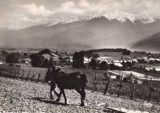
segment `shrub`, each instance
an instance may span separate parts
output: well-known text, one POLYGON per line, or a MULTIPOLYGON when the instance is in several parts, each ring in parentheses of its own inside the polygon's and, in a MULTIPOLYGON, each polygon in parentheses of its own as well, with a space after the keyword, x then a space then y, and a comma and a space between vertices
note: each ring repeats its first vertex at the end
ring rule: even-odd
POLYGON ((7 63, 18 63, 19 61, 20 55, 17 53, 11 53, 7 55, 6 60, 7 63))

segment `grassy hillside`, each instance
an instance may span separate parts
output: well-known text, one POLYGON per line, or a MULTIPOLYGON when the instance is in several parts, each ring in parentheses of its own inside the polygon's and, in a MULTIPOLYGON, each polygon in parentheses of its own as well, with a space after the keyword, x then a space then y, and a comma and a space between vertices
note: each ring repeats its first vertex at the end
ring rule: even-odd
POLYGON ((63 97, 60 103, 56 103, 52 100, 49 99, 49 86, 46 84, 29 82, 12 79, 8 79, 6 78, 0 77, 0 97, 1 95, 0 104, 0 110, 3 111, 22 112, 36 112, 41 113, 39 112, 52 113, 76 113, 101 113, 105 112, 103 110, 107 109, 108 107, 120 110, 128 109, 127 110, 126 112, 137 112, 138 109, 139 113, 141 111, 146 111, 150 113, 159 113, 160 111, 160 106, 158 105, 153 104, 144 102, 138 102, 126 99, 118 98, 109 96, 105 96, 102 94, 97 92, 93 93, 89 91, 86 91, 86 99, 85 104, 86 102, 86 107, 80 107, 79 105, 80 103, 79 94, 72 90, 66 90, 66 93, 69 105, 65 106, 62 103, 64 102, 63 97))
MULTIPOLYGON (((47 69, 45 68, 37 68, 25 67, 17 68, 19 67, 14 68, 12 67, 8 68, 8 67, 6 68, 0 68, 0 76, 6 76, 4 77, 14 78, 18 79, 18 78, 26 80, 34 81, 39 82, 37 81, 45 82, 44 79, 47 69)), ((107 72, 98 70, 97 71, 81 69, 65 68, 64 67, 64 71, 67 72, 72 72, 79 71, 86 74, 87 76, 88 81, 87 84, 87 89, 93 91, 104 92, 107 82, 104 75, 107 72)), ((135 100, 143 100, 148 101, 149 99, 149 85, 142 84, 138 85, 137 83, 135 90, 135 100)), ((123 86, 121 90, 120 91, 120 97, 131 98, 131 96, 133 89, 133 83, 123 82, 123 86)), ((108 89, 108 94, 115 96, 117 96, 119 89, 117 86, 118 84, 119 86, 120 82, 119 80, 111 80, 108 89)), ((150 83, 155 89, 159 89, 155 91, 154 91, 151 96, 151 101, 153 102, 160 103, 159 90, 160 83, 158 82, 152 82, 150 83)))

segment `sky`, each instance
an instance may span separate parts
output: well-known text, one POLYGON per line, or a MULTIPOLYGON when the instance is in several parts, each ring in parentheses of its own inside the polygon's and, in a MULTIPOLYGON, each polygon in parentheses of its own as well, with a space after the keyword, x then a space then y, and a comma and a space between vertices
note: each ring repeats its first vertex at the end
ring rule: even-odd
POLYGON ((133 22, 138 19, 140 19, 145 23, 149 23, 160 19, 160 0, 0 0, 0 28, 20 29, 23 28, 35 25, 44 24, 48 24, 65 23, 83 20, 85 19, 89 19, 95 17, 104 16, 109 19, 116 19, 122 22, 123 22, 127 19, 128 19, 133 22))

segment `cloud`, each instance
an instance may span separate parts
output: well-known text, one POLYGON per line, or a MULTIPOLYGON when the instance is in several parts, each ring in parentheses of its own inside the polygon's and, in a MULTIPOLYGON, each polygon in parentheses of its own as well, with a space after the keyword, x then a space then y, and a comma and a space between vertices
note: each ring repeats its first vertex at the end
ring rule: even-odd
POLYGON ((77 14, 83 14, 83 13, 82 9, 78 8, 76 4, 74 4, 76 3, 72 1, 68 1, 66 2, 61 4, 60 8, 57 9, 57 13, 60 12, 65 12, 77 14))
POLYGON ((33 3, 31 4, 21 5, 18 7, 24 8, 26 12, 27 12, 32 15, 39 16, 47 16, 51 15, 55 13, 54 11, 49 11, 51 10, 46 9, 44 5, 37 6, 37 5, 33 3))
POLYGON ((72 1, 68 1, 64 3, 62 3, 61 7, 65 9, 69 9, 75 7, 75 3, 72 1))
POLYGON ((19 29, 31 26, 36 25, 40 23, 39 19, 33 19, 23 14, 18 14, 16 15, 8 15, 7 20, 6 18, 5 22, 4 22, 0 25, 6 25, 8 28, 13 29, 19 29))
MULTIPOLYGON (((43 1, 44 2, 38 3, 33 0, 30 0, 30 2, 25 1, 27 2, 20 4, 15 4, 18 2, 13 2, 16 3, 9 6, 7 4, 7 9, 3 8, 1 13, 0 11, 0 15, 6 15, 4 16, 0 16, 0 26, 7 26, 7 24, 9 24, 8 26, 15 26, 14 29, 17 25, 18 26, 23 28, 24 26, 40 24, 52 23, 67 22, 71 22, 85 19, 89 19, 100 16, 104 16, 109 19, 116 19, 123 22, 127 19, 128 19, 133 22, 138 19, 142 20, 145 23, 147 23, 155 21, 156 19, 160 19, 160 4, 159 0, 106 0, 68 0, 70 1, 62 0, 55 0, 56 2, 55 4, 50 2, 52 0, 48 0, 48 2, 43 1), (12 21, 15 20, 17 21, 12 21)), ((17 1, 19 0, 14 0, 17 1)))
POLYGON ((78 18, 81 17, 84 19, 85 17, 88 18, 88 16, 95 17, 100 16, 104 16, 109 19, 116 19, 123 22, 127 19, 133 22, 137 20, 138 19, 144 22, 145 23, 149 23, 155 21, 155 19, 159 19, 160 18, 160 14, 158 10, 160 8, 160 4, 158 1, 160 0, 141 0, 143 1, 135 0, 131 0, 133 1, 127 0, 87 0, 71 0, 73 1, 68 1, 61 4, 60 8, 57 11, 56 9, 56 13, 64 12, 69 13, 75 15, 73 16, 77 15, 78 18))
POLYGON ((5 27, 5 26, 11 29, 20 29, 26 27, 27 27, 39 24, 44 24, 49 22, 50 20, 50 16, 54 15, 55 12, 52 10, 47 9, 44 5, 39 5, 39 6, 33 3, 29 4, 21 5, 13 5, 12 8, 13 10, 9 12, 8 13, 5 17, 1 18, 0 19, 0 27, 5 27))
POLYGON ((83 8, 85 7, 89 7, 90 5, 89 1, 87 0, 79 0, 78 5, 83 8))

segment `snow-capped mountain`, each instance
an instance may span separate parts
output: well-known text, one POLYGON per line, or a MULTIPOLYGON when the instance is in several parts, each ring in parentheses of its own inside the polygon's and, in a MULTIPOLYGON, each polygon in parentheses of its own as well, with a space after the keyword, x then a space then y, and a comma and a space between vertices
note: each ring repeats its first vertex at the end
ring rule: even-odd
POLYGON ((158 21, 154 21, 147 23, 144 24, 141 20, 135 19, 137 20, 126 18, 123 22, 116 19, 109 19, 105 17, 95 17, 95 18, 78 21, 69 23, 47 24, 38 25, 18 30, 0 30, 0 46, 24 47, 31 47, 35 48, 36 47, 51 48, 64 49, 62 48, 75 49, 80 49, 101 48, 132 48, 132 45, 139 41, 144 39, 153 34, 160 32, 160 22, 158 21))

